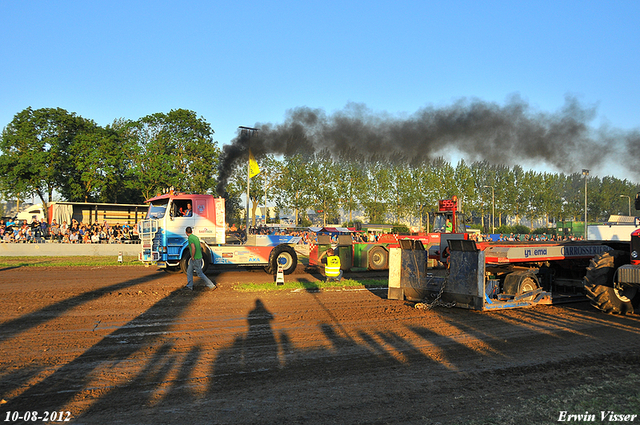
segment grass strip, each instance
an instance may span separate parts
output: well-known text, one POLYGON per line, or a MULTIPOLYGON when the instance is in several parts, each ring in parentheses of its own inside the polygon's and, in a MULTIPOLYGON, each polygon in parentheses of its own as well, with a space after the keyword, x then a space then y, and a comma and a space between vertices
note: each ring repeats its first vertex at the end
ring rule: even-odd
POLYGON ((313 290, 333 288, 364 288, 387 287, 389 281, 380 279, 363 279, 359 280, 349 279, 344 279, 340 282, 330 281, 317 281, 313 282, 309 281, 304 282, 286 281, 285 278, 285 283, 281 285, 276 285, 275 282, 263 283, 239 283, 234 285, 234 289, 241 292, 270 292, 284 290, 294 290, 299 289, 312 291, 313 290))

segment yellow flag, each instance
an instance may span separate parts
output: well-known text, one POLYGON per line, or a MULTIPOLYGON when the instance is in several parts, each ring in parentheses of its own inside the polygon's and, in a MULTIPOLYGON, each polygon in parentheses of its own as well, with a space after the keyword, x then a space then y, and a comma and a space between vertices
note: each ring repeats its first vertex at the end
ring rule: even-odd
POLYGON ((251 151, 249 151, 249 178, 251 178, 260 173, 260 170, 258 165, 251 151))

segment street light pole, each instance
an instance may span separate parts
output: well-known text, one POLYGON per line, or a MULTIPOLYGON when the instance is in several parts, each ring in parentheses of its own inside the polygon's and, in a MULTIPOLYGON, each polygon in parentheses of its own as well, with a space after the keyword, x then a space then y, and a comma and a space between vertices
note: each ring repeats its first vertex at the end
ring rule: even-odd
POLYGON ((490 186, 486 185, 482 187, 493 189, 492 190, 492 234, 495 234, 495 201, 494 190, 494 186, 490 186))
POLYGON ((587 169, 582 169, 582 175, 584 176, 585 180, 585 196, 584 215, 585 219, 584 220, 584 240, 587 240, 587 182, 589 174, 589 170, 587 169))
POLYGON ((631 209, 630 204, 630 196, 626 195, 620 195, 618 196, 622 198, 625 197, 628 199, 628 215, 631 216, 631 212, 630 214, 631 209))

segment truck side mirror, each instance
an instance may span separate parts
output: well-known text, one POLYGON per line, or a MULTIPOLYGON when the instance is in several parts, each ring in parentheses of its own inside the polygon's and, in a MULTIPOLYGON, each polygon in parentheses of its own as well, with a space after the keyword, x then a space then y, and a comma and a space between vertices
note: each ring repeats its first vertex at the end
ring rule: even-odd
POLYGON ((639 192, 636 194, 634 207, 636 210, 640 210, 640 192, 639 192))

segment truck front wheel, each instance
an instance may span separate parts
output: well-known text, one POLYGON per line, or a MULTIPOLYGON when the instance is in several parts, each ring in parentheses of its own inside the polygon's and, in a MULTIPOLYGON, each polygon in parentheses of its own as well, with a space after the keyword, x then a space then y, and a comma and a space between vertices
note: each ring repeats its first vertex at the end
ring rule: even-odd
POLYGON ((586 295, 590 300, 592 305, 596 308, 606 313, 615 314, 631 314, 640 302, 640 297, 636 288, 630 288, 627 290, 621 290, 614 287, 614 279, 615 271, 622 265, 627 263, 628 253, 623 251, 610 251, 599 254, 592 259, 586 273, 585 280, 585 285, 586 295))
POLYGON ((202 264, 202 269, 203 273, 206 273, 208 269, 211 264, 211 253, 208 247, 208 246, 203 243, 201 243, 202 257, 203 255, 202 264))
MULTIPOLYGON (((211 254, 209 248, 205 244, 201 243, 201 250, 203 258, 201 260, 201 266, 203 273, 206 273, 211 263, 211 254)), ((184 250, 183 255, 180 261, 179 269, 186 274, 188 266, 189 259, 191 258, 190 253, 188 248, 184 250)))
POLYGON ((187 273, 188 264, 190 257, 191 259, 190 254, 188 250, 185 250, 180 261, 180 269, 183 273, 187 273))

